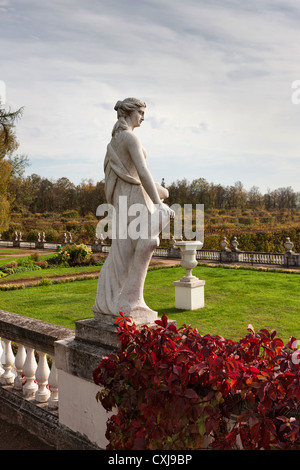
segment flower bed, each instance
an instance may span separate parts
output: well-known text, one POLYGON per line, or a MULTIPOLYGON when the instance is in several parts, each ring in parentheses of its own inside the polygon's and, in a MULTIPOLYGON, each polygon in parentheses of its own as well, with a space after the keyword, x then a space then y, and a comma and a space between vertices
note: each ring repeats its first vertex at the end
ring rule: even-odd
POLYGON ((165 315, 151 328, 147 326, 140 328, 130 324, 121 313, 118 328, 121 344, 121 350, 103 358, 93 375, 94 382, 101 387, 96 398, 107 411, 116 410, 107 423, 106 436, 109 442, 107 450, 136 449, 192 450, 207 447, 211 449, 234 449, 241 448, 250 450, 267 449, 300 449, 300 431, 297 416, 300 397, 300 370, 296 338, 292 337, 286 345, 276 335, 276 331, 261 330, 256 333, 250 324, 246 336, 237 342, 219 336, 201 335, 192 327, 184 325, 178 329, 170 323, 165 315))

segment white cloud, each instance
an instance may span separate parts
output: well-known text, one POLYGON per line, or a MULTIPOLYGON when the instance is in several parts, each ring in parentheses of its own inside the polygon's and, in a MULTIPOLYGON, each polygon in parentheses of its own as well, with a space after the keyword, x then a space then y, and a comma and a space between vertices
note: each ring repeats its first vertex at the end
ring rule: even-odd
POLYGON ((0 80, 5 81, 7 100, 14 107, 25 106, 24 116, 18 125, 20 151, 27 154, 32 164, 28 171, 55 178, 65 176, 77 183, 83 178, 103 178, 102 163, 106 146, 116 117, 113 109, 115 102, 128 96, 137 96, 147 102, 146 120, 137 131, 149 155, 148 164, 156 180, 164 176, 168 183, 177 179, 203 177, 216 183, 231 184, 240 179, 247 188, 256 185, 263 189, 290 185, 299 191, 299 136, 298 127, 300 107, 291 103, 292 82, 300 77, 298 27, 300 9, 293 1, 269 0, 248 2, 236 1, 206 1, 112 0, 68 0, 47 2, 27 1, 25 6, 21 0, 8 1, 0 0, 0 8, 6 9, 0 17, 0 35, 3 53, 0 80))

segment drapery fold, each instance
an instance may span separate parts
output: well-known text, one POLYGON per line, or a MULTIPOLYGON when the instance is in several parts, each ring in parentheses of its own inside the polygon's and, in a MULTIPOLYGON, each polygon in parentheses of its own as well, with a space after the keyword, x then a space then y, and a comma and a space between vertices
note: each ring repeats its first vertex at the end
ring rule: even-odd
POLYGON ((112 204, 113 202, 113 195, 118 178, 120 178, 127 183, 137 185, 141 185, 141 182, 136 178, 130 175, 127 170, 125 166, 112 146, 110 142, 107 146, 107 150, 104 162, 105 182, 105 191, 107 203, 112 204))

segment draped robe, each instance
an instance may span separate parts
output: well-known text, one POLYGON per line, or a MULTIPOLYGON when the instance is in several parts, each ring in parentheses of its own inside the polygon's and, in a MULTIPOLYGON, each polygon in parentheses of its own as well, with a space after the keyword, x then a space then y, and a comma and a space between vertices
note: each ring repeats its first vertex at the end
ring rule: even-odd
POLYGON ((157 317, 157 313, 150 309, 145 303, 143 295, 144 282, 151 257, 155 248, 158 244, 158 231, 154 237, 146 239, 133 239, 128 236, 124 239, 119 239, 118 234, 121 219, 123 225, 122 230, 127 228, 132 219, 128 214, 128 210, 131 205, 136 203, 143 204, 150 216, 154 211, 154 205, 143 187, 135 167, 131 166, 131 171, 127 168, 114 148, 109 142, 104 162, 105 182, 105 192, 108 203, 114 206, 116 218, 116 230, 117 236, 113 238, 109 254, 100 272, 97 289, 97 293, 93 309, 95 318, 104 321, 109 321, 108 316, 118 316, 121 310, 125 315, 132 317, 136 324, 147 321, 154 321, 157 317), (120 205, 120 196, 126 196, 127 214, 125 214, 124 207, 120 205))

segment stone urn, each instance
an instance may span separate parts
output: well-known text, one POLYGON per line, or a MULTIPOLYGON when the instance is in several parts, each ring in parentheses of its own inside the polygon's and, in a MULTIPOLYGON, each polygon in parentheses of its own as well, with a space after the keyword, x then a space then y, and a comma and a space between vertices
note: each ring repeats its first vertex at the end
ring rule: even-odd
POLYGON ((192 269, 196 267, 197 265, 196 255, 196 251, 202 248, 203 243, 199 241, 180 241, 173 244, 179 248, 180 248, 181 254, 181 261, 180 263, 183 268, 186 269, 186 275, 179 280, 182 282, 190 282, 199 279, 192 275, 192 269))
POLYGON ((284 244, 285 250, 286 248, 287 253, 289 253, 293 254, 293 251, 292 250, 294 246, 294 244, 290 239, 290 237, 288 237, 287 236, 286 241, 284 244))

